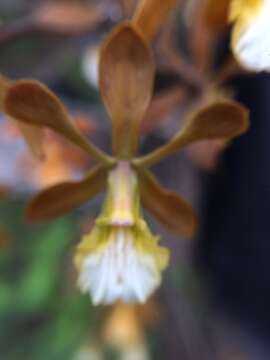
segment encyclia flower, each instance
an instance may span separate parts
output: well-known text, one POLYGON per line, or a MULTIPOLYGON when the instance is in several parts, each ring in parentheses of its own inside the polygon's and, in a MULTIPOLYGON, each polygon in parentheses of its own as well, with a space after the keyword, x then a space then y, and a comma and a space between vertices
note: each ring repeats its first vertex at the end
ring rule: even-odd
POLYGON ((127 302, 144 302, 160 284, 162 271, 166 268, 169 258, 168 250, 159 246, 159 237, 153 235, 142 216, 142 208, 146 209, 160 222, 175 234, 191 238, 196 228, 196 216, 186 201, 175 192, 164 190, 149 168, 167 156, 177 152, 185 146, 193 142, 206 139, 230 139, 245 132, 248 127, 248 114, 246 109, 235 101, 220 99, 213 103, 200 107, 190 115, 183 129, 179 131, 169 143, 144 156, 136 157, 138 147, 140 125, 151 100, 154 78, 154 65, 149 43, 160 23, 161 14, 152 18, 150 25, 139 17, 149 13, 149 7, 141 6, 132 22, 125 22, 113 31, 103 45, 100 56, 99 78, 101 95, 112 120, 112 155, 108 155, 81 135, 72 123, 63 104, 48 88, 36 81, 26 80, 14 81, 9 87, 4 96, 4 111, 11 116, 25 123, 42 127, 48 127, 58 132, 90 154, 99 163, 80 181, 68 182, 56 185, 38 194, 30 203, 27 210, 27 218, 34 222, 49 220, 62 215, 91 199, 98 193, 107 188, 104 206, 90 234, 86 235, 76 249, 75 261, 79 274, 78 283, 82 291, 90 293, 95 304, 108 304, 120 300, 127 302))
POLYGON ((243 67, 249 70, 258 71, 270 71, 270 35, 269 37, 270 25, 269 21, 270 15, 270 0, 231 0, 230 9, 230 21, 234 23, 232 33, 231 47, 236 58, 243 67))

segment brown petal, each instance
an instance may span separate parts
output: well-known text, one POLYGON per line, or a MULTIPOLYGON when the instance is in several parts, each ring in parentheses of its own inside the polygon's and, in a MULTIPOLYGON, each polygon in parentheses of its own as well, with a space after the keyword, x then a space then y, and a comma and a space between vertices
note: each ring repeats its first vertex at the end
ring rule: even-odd
POLYGON ((106 170, 103 168, 98 166, 91 171, 87 177, 80 181, 68 182, 55 185, 37 194, 30 202, 26 210, 26 219, 30 222, 36 223, 48 221, 63 215, 74 209, 92 198, 103 189, 106 183, 106 170))
POLYGON ((177 193, 163 189, 156 178, 148 171, 146 170, 140 172, 140 188, 143 206, 162 224, 177 235, 179 235, 190 238, 194 235, 197 225, 197 218, 191 206, 183 199, 177 193))
POLYGON ((162 24, 163 24, 169 13, 175 5, 176 0, 141 0, 134 16, 133 20, 137 28, 142 32, 149 43, 159 30, 162 24))
MULTIPOLYGON (((10 118, 10 121, 14 121, 19 129, 30 149, 35 156, 41 160, 45 156, 43 144, 42 139, 43 141, 43 133, 42 129, 39 129, 30 125, 24 124, 19 121, 15 119, 10 118)), ((0 76, 0 110, 4 112, 4 101, 7 93, 11 85, 11 81, 4 77, 0 76)))
POLYGON ((240 135, 249 129, 249 114, 247 109, 236 101, 224 100, 220 100, 208 106, 206 106, 200 109, 192 115, 189 122, 183 131, 175 138, 185 138, 188 143, 204 139, 214 139, 223 138, 230 139, 240 135))
POLYGON ((203 107, 191 114, 190 118, 183 130, 178 133, 169 143, 149 154, 135 161, 136 164, 142 166, 150 166, 164 158, 175 153, 184 147, 194 142, 202 140, 221 139, 231 139, 242 134, 248 130, 249 124, 249 114, 247 109, 236 101, 224 100, 219 100, 212 104, 204 107, 203 107))
POLYGON ((116 29, 109 37, 103 46, 101 51, 99 75, 100 83, 100 89, 103 100, 112 119, 113 127, 113 152, 121 158, 128 158, 133 155, 137 148, 139 127, 142 119, 149 104, 152 94, 154 75, 154 66, 151 51, 143 38, 130 23, 125 23, 116 29))
POLYGON ((91 154, 96 160, 106 162, 107 160, 107 156, 84 138, 72 123, 62 102, 45 86, 37 81, 31 80, 20 80, 13 83, 8 90, 4 100, 4 111, 11 117, 24 123, 41 127, 48 127, 59 133, 75 144, 91 154))
POLYGON ((215 0, 204 0, 203 19, 205 25, 209 30, 214 31, 224 31, 228 25, 229 13, 229 9, 231 0, 219 0, 218 2, 215 0))
POLYGON ((189 42, 190 51, 195 64, 202 73, 211 73, 214 65, 215 51, 220 40, 220 32, 224 31, 228 25, 229 11, 230 0, 200 0, 194 7, 193 11, 190 11, 188 22, 192 23, 189 42))

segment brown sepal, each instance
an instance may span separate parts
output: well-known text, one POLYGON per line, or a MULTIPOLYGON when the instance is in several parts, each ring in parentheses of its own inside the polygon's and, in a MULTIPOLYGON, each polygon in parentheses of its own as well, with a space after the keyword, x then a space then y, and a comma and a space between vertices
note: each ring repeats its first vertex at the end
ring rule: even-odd
POLYGON ((38 223, 52 220, 69 212, 78 207, 92 198, 104 188, 106 183, 106 171, 103 167, 96 166, 85 178, 80 181, 71 181, 58 184, 42 191, 33 198, 28 205, 26 211, 26 221, 33 223, 38 223))
POLYGON ((156 178, 147 170, 142 170, 139 174, 141 196, 143 205, 158 221, 172 232, 178 235, 190 238, 194 235, 197 227, 197 218, 191 206, 181 197, 177 193, 163 189, 156 178))

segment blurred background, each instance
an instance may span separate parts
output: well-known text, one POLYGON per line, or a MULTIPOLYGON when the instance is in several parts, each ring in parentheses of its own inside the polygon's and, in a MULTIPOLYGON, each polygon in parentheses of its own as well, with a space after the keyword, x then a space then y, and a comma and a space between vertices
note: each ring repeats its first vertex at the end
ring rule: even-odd
MULTIPOLYGON (((171 248, 172 262, 165 274, 162 287, 146 305, 140 307, 120 304, 109 307, 93 307, 88 296, 81 295, 76 286, 76 274, 72 260, 73 251, 82 234, 89 231, 100 208, 101 197, 67 216, 44 225, 29 225, 24 220, 24 208, 30 197, 40 189, 64 180, 80 178, 93 163, 83 152, 49 130, 41 133, 37 153, 44 155, 42 161, 33 153, 22 135, 33 145, 30 136, 3 115, 0 116, 0 359, 5 360, 165 360, 261 360, 270 358, 270 316, 268 312, 270 300, 270 245, 269 241, 270 185, 269 147, 270 131, 270 77, 264 74, 257 75, 244 73, 231 57, 229 49, 229 29, 224 20, 227 0, 220 1, 217 12, 207 13, 208 0, 181 0, 154 42, 157 71, 154 96, 141 128, 141 152, 145 153, 164 143, 183 125, 186 112, 205 99, 222 94, 236 98, 251 110, 251 127, 248 133, 230 144, 213 141, 198 143, 155 167, 154 171, 164 185, 179 192, 193 204, 200 216, 200 228, 196 239, 189 241, 172 236, 146 215, 154 232, 162 235, 162 243, 171 248)), ((62 99, 80 130, 103 149, 110 151, 111 126, 99 97, 97 68, 99 47, 106 34, 120 21, 131 17, 136 6, 137 0, 0 0, 0 74, 12 79, 33 78, 43 81, 62 99)))

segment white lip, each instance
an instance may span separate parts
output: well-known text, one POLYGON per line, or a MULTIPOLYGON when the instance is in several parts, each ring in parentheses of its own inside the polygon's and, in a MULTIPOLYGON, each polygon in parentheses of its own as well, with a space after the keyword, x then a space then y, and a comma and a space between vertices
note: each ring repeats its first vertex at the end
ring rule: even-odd
POLYGON ((135 246, 131 230, 120 228, 115 231, 114 238, 109 240, 108 245, 103 249, 97 253, 93 253, 86 257, 82 264, 78 282, 79 286, 83 292, 89 292, 92 297, 94 304, 111 304, 119 300, 129 303, 137 302, 144 303, 147 299, 160 284, 161 278, 159 270, 153 256, 138 251, 135 246))

